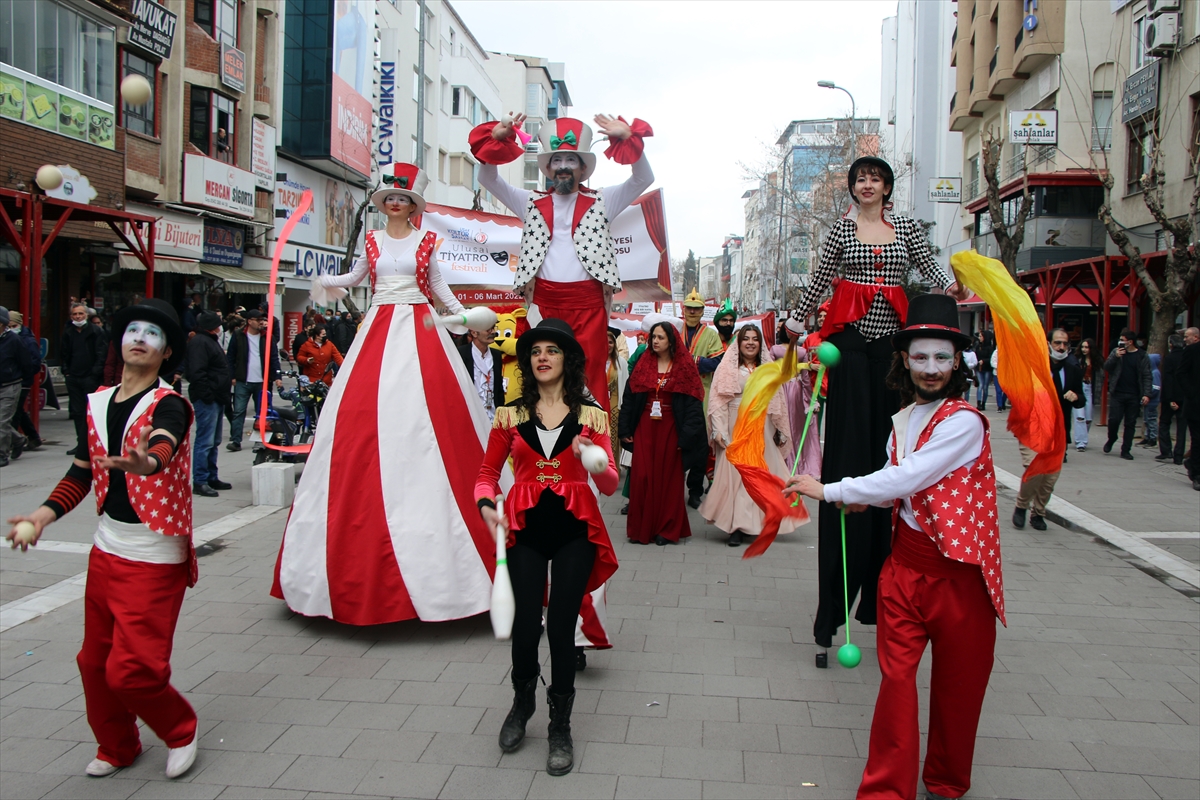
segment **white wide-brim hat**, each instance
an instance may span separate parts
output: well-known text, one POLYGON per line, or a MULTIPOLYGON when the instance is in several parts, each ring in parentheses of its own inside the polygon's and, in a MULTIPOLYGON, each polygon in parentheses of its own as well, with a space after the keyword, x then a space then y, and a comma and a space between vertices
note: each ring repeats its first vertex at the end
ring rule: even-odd
POLYGON ((582 162, 582 175, 581 182, 587 180, 596 168, 597 158, 590 150, 592 139, 592 129, 581 120, 564 117, 542 125, 539 131, 538 137, 540 148, 537 159, 541 172, 548 177, 553 178, 549 165, 554 155, 570 153, 577 155, 582 162))
POLYGON ((401 162, 395 162, 382 168, 382 176, 383 186, 371 194, 371 202, 379 211, 383 212, 383 204, 388 196, 396 194, 408 197, 416 207, 414 214, 420 214, 425 210, 426 204, 423 194, 428 185, 428 175, 415 165, 401 162))

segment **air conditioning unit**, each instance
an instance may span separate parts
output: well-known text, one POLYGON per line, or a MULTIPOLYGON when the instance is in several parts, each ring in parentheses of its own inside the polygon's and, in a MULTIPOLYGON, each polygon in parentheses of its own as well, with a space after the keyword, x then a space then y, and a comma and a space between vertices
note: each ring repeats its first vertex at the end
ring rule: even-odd
POLYGON ((1179 27, 1180 13, 1162 13, 1147 23, 1145 31, 1145 50, 1148 55, 1159 56, 1168 54, 1176 50, 1179 27))
POLYGON ((1147 14, 1151 17, 1155 17, 1164 12, 1178 12, 1181 7, 1181 0, 1148 0, 1147 5, 1147 14))

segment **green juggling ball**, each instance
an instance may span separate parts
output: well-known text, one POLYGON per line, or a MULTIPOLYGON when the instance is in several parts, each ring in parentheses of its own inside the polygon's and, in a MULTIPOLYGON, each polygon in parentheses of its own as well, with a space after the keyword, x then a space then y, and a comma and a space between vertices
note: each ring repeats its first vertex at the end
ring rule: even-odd
POLYGON ((848 642, 838 648, 837 657, 840 664, 846 668, 855 668, 860 664, 862 657, 860 649, 854 644, 848 642))
POLYGON ((840 360, 840 352, 838 348, 830 342, 822 342, 816 349, 817 356, 820 363, 828 368, 836 367, 840 360))

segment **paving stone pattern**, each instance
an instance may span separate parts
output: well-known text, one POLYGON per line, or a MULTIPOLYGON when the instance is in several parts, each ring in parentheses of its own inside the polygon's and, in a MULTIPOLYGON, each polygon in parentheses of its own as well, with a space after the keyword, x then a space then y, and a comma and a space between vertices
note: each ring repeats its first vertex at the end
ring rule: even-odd
MULTIPOLYGON (((681 546, 628 545, 616 498, 602 504, 622 564, 609 587, 608 618, 614 649, 588 654, 588 669, 579 675, 573 723, 577 768, 561 779, 545 775, 547 713, 542 690, 525 745, 504 756, 495 741, 511 700, 508 646, 495 642, 486 616, 444 624, 406 623, 359 629, 296 616, 268 594, 285 511, 228 534, 201 562, 201 581, 186 597, 175 642, 173 681, 198 709, 201 747, 195 767, 179 781, 164 779, 165 746, 144 729, 145 751, 134 766, 102 780, 84 778, 83 769, 95 753, 74 658, 82 636, 82 604, 76 601, 0 636, 0 797, 300 798, 348 797, 537 798, 852 798, 862 772, 878 681, 873 629, 853 629, 865 658, 856 670, 814 668, 811 628, 817 593, 815 525, 780 538, 765 557, 747 562, 693 512, 693 539, 681 546)), ((1009 627, 1002 630, 975 753, 972 798, 1194 798, 1200 796, 1200 610, 1196 601, 1144 572, 1093 537, 1053 526, 1045 533, 1017 530, 1003 524, 1009 627)), ((0 555, 4 602, 80 572, 84 556, 64 552, 10 553, 0 555)), ((68 464, 57 445, 0 470, 0 496, 6 513, 40 501, 68 464)), ((250 455, 221 452, 222 477, 236 485, 219 500, 196 499, 198 525, 248 504, 250 455)), ((94 520, 86 505, 49 531, 48 540, 87 542, 94 520)), ((1148 464, 1114 465, 1133 499, 1159 489, 1148 464)), ((1163 513, 1162 530, 1189 531, 1177 510, 1163 513)), ((922 709, 928 706, 929 653, 919 673, 922 709)), ((997 453, 1016 449, 997 424, 997 453)), ((1181 506, 1195 499, 1173 486, 1181 506)), ((1109 469, 1097 452, 1095 469, 1109 469)))

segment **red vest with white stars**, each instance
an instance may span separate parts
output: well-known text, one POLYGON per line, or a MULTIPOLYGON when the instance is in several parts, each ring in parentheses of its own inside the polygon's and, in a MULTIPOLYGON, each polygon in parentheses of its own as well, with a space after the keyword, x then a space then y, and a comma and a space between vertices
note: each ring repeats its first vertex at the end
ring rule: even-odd
MULTIPOLYGON (((937 425, 955 413, 966 412, 977 414, 984 424, 983 450, 974 464, 964 465, 910 498, 914 516, 921 528, 936 543, 943 556, 960 562, 979 565, 995 611, 1002 624, 1006 625, 996 487, 988 419, 974 407, 961 399, 951 399, 944 402, 919 435, 914 450, 919 450, 931 437, 937 425)), ((903 501, 897 500, 894 507, 893 523, 898 516, 903 501)), ((897 466, 899 457, 892 446, 891 463, 897 466)))
MULTIPOLYGON (((192 457, 190 441, 192 406, 187 404, 189 415, 188 426, 171 459, 158 473, 146 476, 125 473, 130 503, 138 517, 151 531, 164 535, 192 537, 192 457)), ((102 405, 105 413, 119 387, 105 388, 89 396, 87 423, 89 452, 98 514, 102 514, 109 487, 110 471, 98 466, 98 459, 105 457, 115 450, 120 454, 137 448, 141 429, 152 426, 154 410, 164 397, 175 396, 188 401, 160 382, 159 387, 153 390, 153 399, 141 414, 127 426, 123 447, 106 450, 99 435, 100 425, 107 431, 107 419, 97 420, 93 413, 97 405, 102 405)), ((189 546, 190 586, 194 585, 197 571, 194 550, 189 546)))
MULTIPOLYGON (((416 250, 416 280, 418 288, 432 304, 433 296, 429 279, 429 264, 436 244, 437 236, 435 232, 429 231, 423 237, 416 250)), ((371 290, 375 291, 376 277, 376 267, 380 254, 380 246, 376 240, 376 236, 380 231, 370 231, 366 237, 366 252, 368 259, 371 290)))

